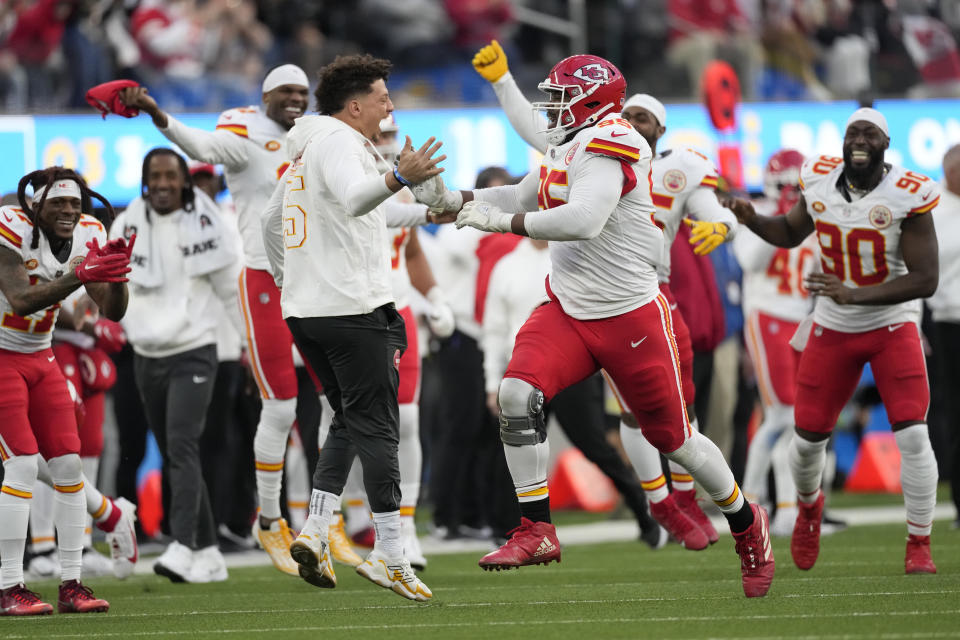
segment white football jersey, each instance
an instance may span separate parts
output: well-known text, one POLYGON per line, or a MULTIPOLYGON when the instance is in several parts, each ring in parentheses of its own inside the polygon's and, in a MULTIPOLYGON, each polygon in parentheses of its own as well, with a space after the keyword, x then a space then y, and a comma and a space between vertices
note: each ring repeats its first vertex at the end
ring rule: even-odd
MULTIPOLYGON (((823 272, 836 274, 846 286, 855 288, 879 284, 907 274, 900 246, 901 224, 905 218, 930 213, 940 201, 939 185, 925 176, 894 166, 874 189, 858 201, 848 202, 837 187, 843 171, 843 158, 820 156, 806 160, 801 170, 800 183, 808 212, 815 224, 823 272)), ((922 302, 918 299, 891 305, 839 305, 826 296, 817 296, 814 320, 827 328, 843 332, 862 332, 901 322, 919 322, 922 302)))
MULTIPOLYGON (((818 258, 816 239, 812 233, 800 246, 789 249, 771 245, 748 229, 741 229, 733 243, 733 250, 743 271, 742 286, 742 304, 745 315, 757 311, 789 321, 800 322, 812 309, 812 301, 803 279, 815 269, 818 258)), ((767 199, 754 202, 754 207, 759 215, 773 215, 777 204, 767 199)))
POLYGON ((690 195, 697 189, 702 187, 714 190, 718 187, 718 173, 712 162, 703 154, 688 148, 680 148, 663 151, 653 159, 651 178, 651 192, 653 203, 656 208, 655 221, 663 231, 664 239, 663 259, 658 266, 658 277, 661 282, 670 282, 671 261, 670 250, 686 211, 686 202, 690 195))
POLYGON ((242 239, 245 266, 256 269, 270 270, 263 243, 260 222, 260 214, 264 209, 278 180, 288 166, 288 156, 285 148, 287 131, 279 124, 270 118, 257 106, 227 110, 220 115, 216 127, 219 132, 229 132, 249 141, 245 163, 224 163, 225 179, 238 213, 238 224, 242 239))
MULTIPOLYGON (((662 233, 653 220, 654 208, 650 192, 651 149, 645 139, 625 120, 615 114, 577 133, 573 139, 562 145, 549 147, 542 160, 537 200, 540 211, 556 207, 569 202, 571 189, 582 172, 585 160, 594 154, 620 160, 625 178, 620 200, 599 234, 594 238, 550 243, 551 272, 550 286, 567 313, 578 319, 594 319, 623 314, 652 301, 659 292, 656 267, 662 260, 664 242, 662 233)), ((527 225, 536 224, 536 213, 527 219, 527 225)))
MULTIPOLYGON (((411 284, 405 256, 406 247, 409 243, 410 234, 417 231, 408 227, 387 228, 388 234, 391 271, 391 284, 397 309, 402 309, 410 305, 410 292, 411 284)), ((406 203, 411 203, 415 202, 411 192, 407 189, 402 189, 390 197, 406 203)))
MULTIPOLYGON (((44 233, 39 233, 38 249, 31 249, 33 224, 22 210, 16 207, 5 206, 0 208, 0 245, 15 252, 21 256, 31 282, 51 281, 74 269, 82 262, 88 251, 86 244, 95 239, 102 245, 106 243, 106 233, 102 224, 94 217, 83 214, 74 230, 72 246, 64 262, 60 262, 54 255, 44 233)), ((0 349, 32 354, 51 347, 53 331, 61 305, 58 303, 24 317, 15 314, 7 298, 0 293, 0 349)))

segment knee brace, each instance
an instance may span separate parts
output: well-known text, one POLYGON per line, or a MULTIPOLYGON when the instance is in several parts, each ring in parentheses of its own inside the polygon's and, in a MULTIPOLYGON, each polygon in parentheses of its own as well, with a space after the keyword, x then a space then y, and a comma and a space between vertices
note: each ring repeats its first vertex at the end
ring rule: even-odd
POLYGON ((501 441, 505 444, 513 446, 535 445, 546 441, 546 426, 543 412, 544 398, 542 391, 519 379, 506 377, 501 383, 498 397, 502 413, 499 418, 501 441))
POLYGON ((4 475, 3 482, 4 485, 22 492, 32 493, 37 477, 40 457, 38 453, 31 455, 20 455, 12 456, 3 462, 4 475))

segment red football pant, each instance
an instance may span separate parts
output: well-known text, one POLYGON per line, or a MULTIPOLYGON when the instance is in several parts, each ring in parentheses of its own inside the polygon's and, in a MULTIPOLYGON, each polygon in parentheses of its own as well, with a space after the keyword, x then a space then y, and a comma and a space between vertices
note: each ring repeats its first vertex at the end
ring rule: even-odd
POLYGON ((519 331, 505 376, 523 380, 541 390, 547 400, 563 389, 582 380, 603 368, 616 387, 619 396, 636 418, 646 438, 660 451, 669 452, 679 448, 690 432, 681 387, 679 354, 673 331, 669 302, 661 294, 652 302, 625 314, 599 320, 577 320, 567 315, 551 293, 551 301, 537 308, 519 331))
POLYGON ((48 460, 62 455, 79 453, 80 445, 73 401, 68 391, 65 379, 56 363, 52 348, 29 354, 0 349, 0 457, 4 460, 11 456, 40 454, 48 460))
POLYGON ((763 405, 769 407, 779 403, 787 407, 794 406, 796 397, 797 373, 801 354, 791 347, 789 342, 797 329, 799 323, 778 318, 762 312, 754 311, 747 316, 745 324, 745 342, 754 367, 759 391, 763 405))
POLYGON ((297 381, 292 352, 293 338, 282 316, 280 304, 280 293, 270 272, 244 267, 239 278, 239 297, 246 328, 246 337, 251 368, 262 399, 288 399, 297 397, 297 381))
POLYGON ((407 340, 407 347, 401 356, 399 364, 399 377, 398 404, 408 404, 417 402, 419 395, 420 371, 420 357, 418 341, 418 328, 416 319, 409 305, 398 311, 404 320, 407 340))
POLYGON ((684 401, 687 406, 693 406, 695 399, 695 388, 693 372, 693 354, 692 343, 689 329, 679 309, 668 283, 660 283, 660 291, 667 300, 672 316, 674 334, 679 352, 684 401))
POLYGON ((864 364, 870 363, 874 379, 892 425, 905 422, 924 422, 929 404, 929 389, 926 368, 917 326, 913 322, 900 323, 861 333, 846 333, 830 330, 814 323, 807 345, 800 358, 795 414, 796 423, 799 428, 816 433, 830 433, 834 427, 840 412, 852 395, 860 379, 864 364))
POLYGON ((105 391, 90 392, 85 388, 81 374, 78 359, 80 348, 70 343, 61 342, 54 344, 53 351, 64 377, 72 383, 84 406, 84 416, 82 421, 78 426, 78 433, 81 445, 80 452, 81 457, 99 457, 103 450, 103 432, 102 428, 104 419, 105 391))

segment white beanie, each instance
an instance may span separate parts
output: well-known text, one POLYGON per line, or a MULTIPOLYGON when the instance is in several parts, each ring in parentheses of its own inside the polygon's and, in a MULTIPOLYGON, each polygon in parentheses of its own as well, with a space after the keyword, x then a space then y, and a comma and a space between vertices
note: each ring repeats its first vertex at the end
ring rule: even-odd
POLYGON ((889 131, 886 119, 880 112, 872 108, 864 107, 856 110, 849 118, 846 124, 845 131, 853 122, 862 121, 868 122, 874 125, 878 128, 889 138, 889 131))
POLYGON ((309 82, 306 73, 298 66, 291 64, 284 64, 273 69, 268 73, 263 82, 262 87, 262 92, 266 93, 280 86, 287 85, 293 85, 309 87, 309 82))
POLYGON ((666 111, 664 106, 659 100, 648 94, 635 94, 627 100, 622 109, 623 112, 629 107, 639 107, 645 109, 655 116, 661 126, 666 126, 666 111))

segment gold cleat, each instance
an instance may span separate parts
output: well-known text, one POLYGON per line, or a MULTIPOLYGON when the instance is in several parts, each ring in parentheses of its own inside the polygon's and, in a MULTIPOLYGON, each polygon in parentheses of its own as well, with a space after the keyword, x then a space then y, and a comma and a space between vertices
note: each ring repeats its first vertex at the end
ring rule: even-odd
POLYGON ((276 568, 289 575, 298 576, 299 572, 298 564, 293 559, 290 554, 290 547, 293 542, 293 535, 285 520, 280 518, 272 522, 269 529, 261 529, 258 518, 254 521, 252 533, 257 544, 267 552, 276 568))
POLYGON ((336 562, 352 567, 356 567, 364 561, 353 549, 345 532, 344 525, 344 520, 342 514, 336 512, 334 523, 330 525, 328 532, 328 538, 331 555, 336 562))

